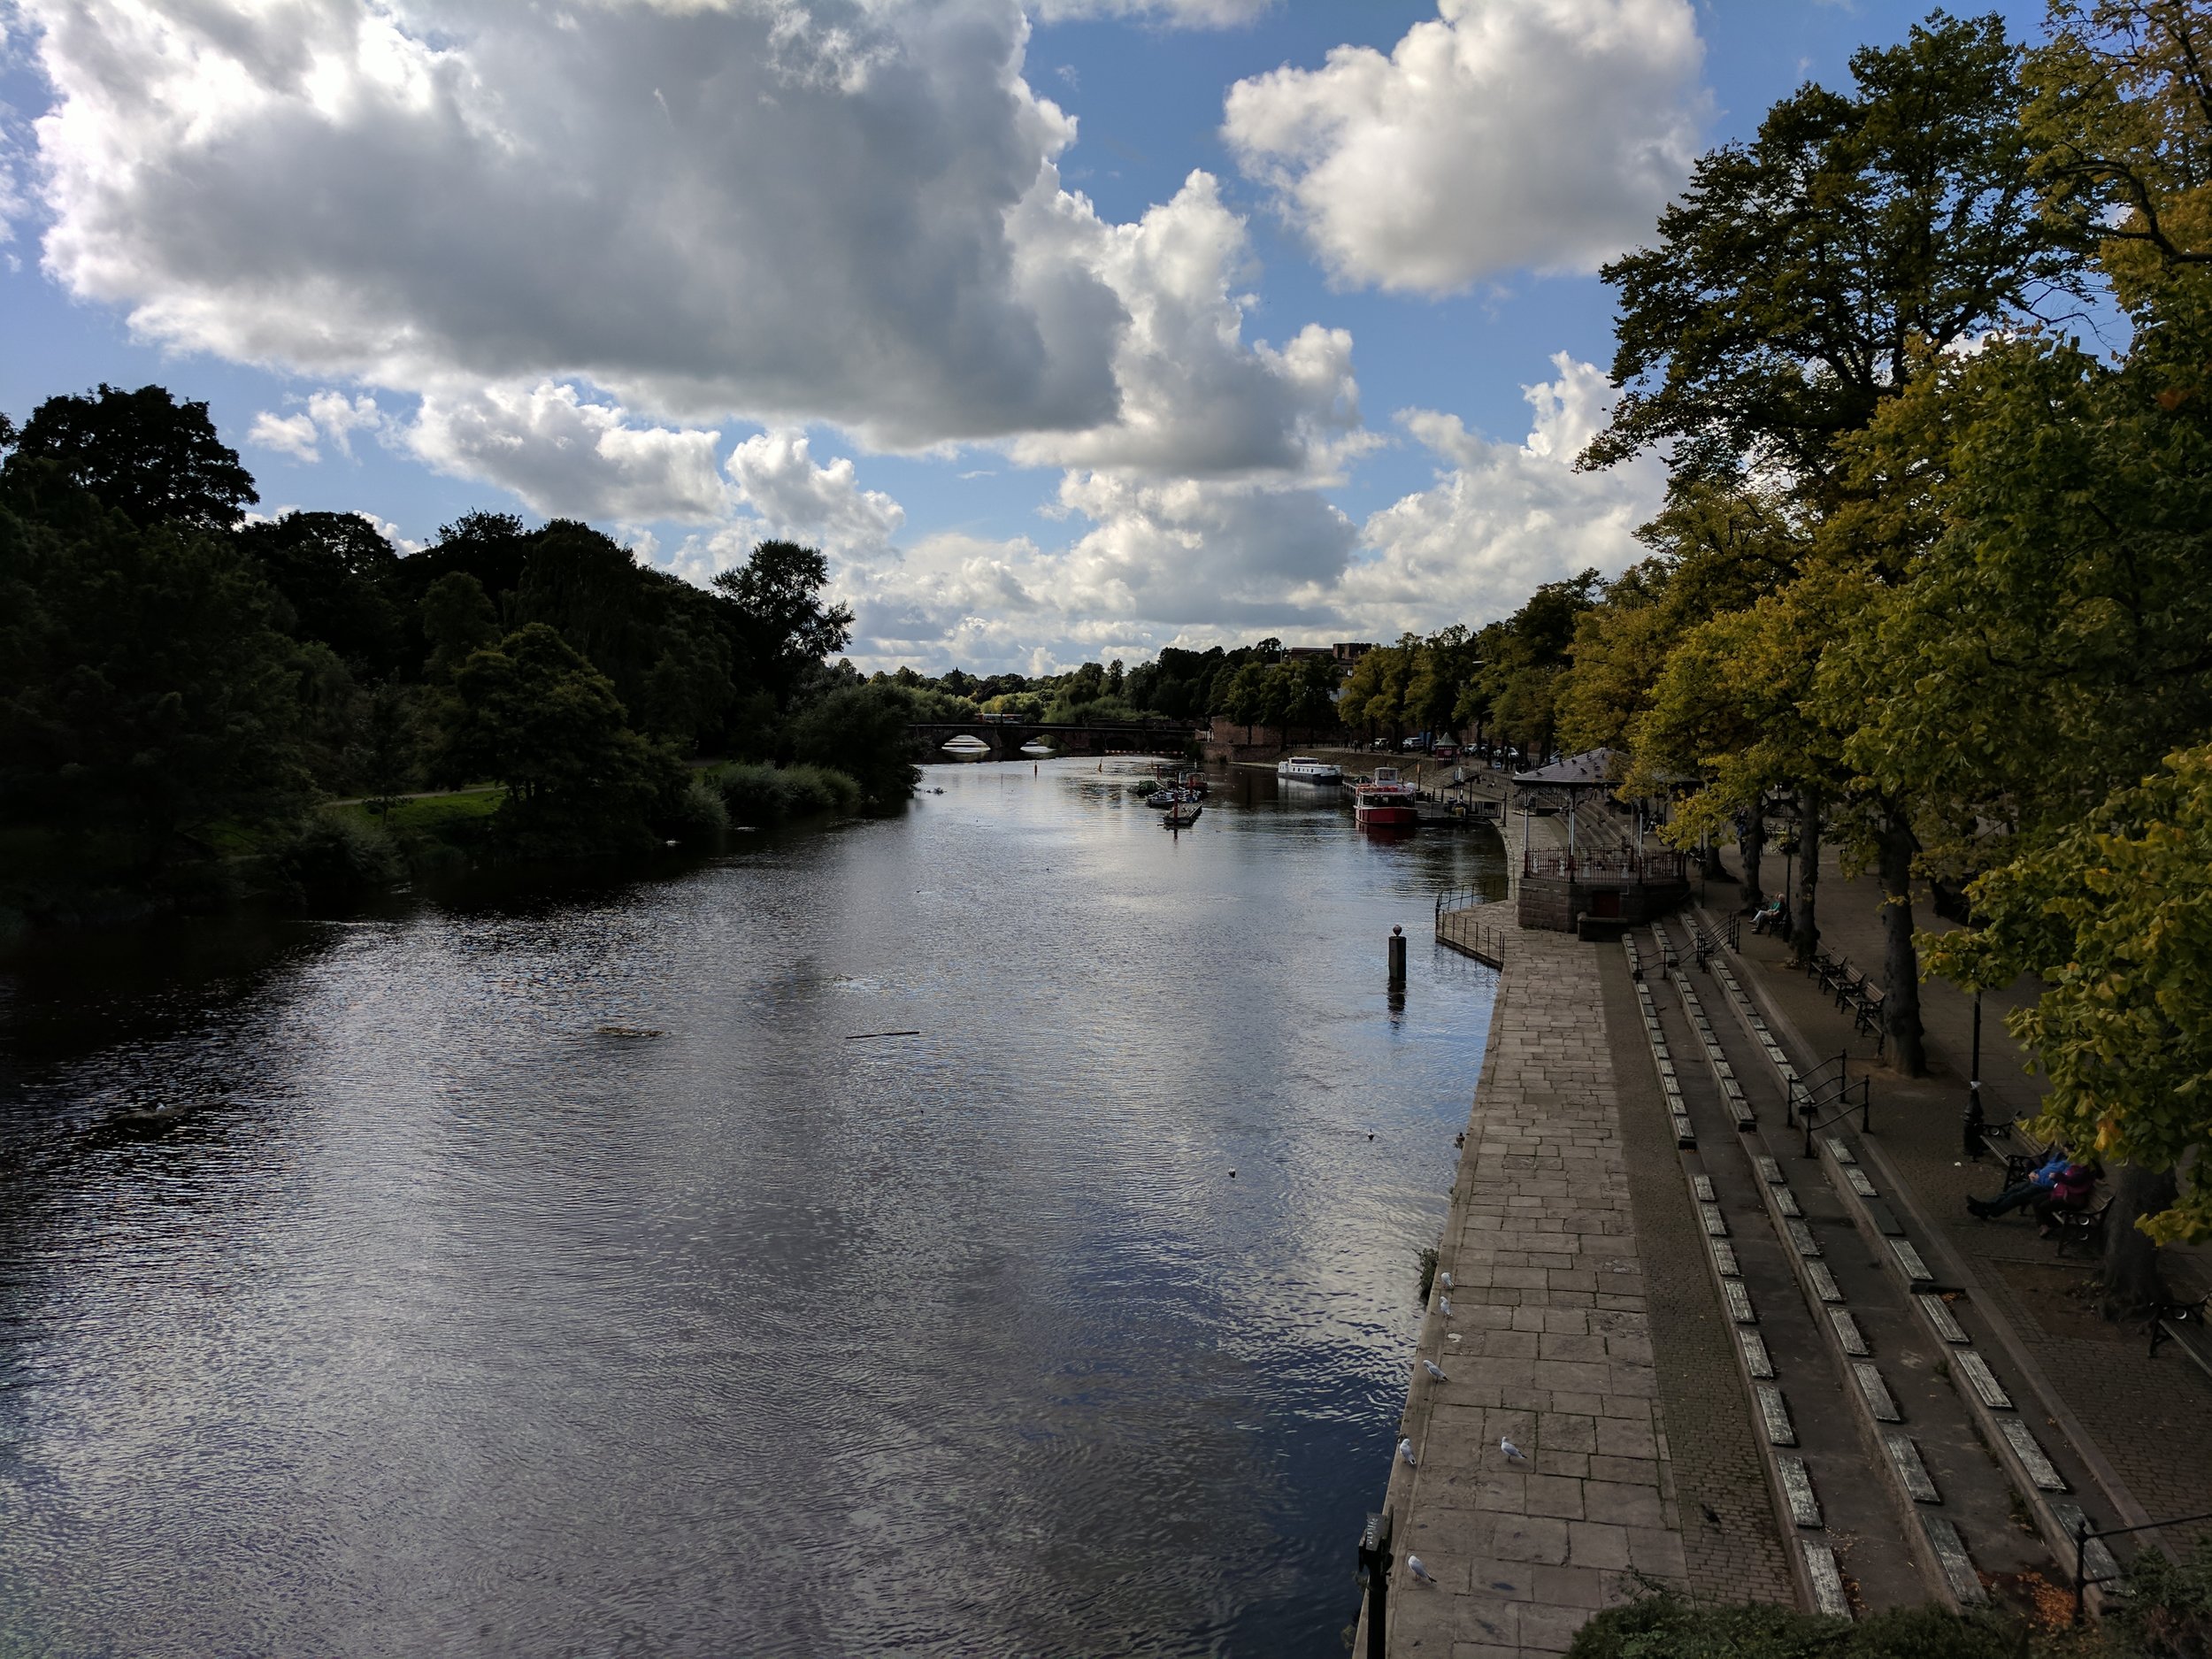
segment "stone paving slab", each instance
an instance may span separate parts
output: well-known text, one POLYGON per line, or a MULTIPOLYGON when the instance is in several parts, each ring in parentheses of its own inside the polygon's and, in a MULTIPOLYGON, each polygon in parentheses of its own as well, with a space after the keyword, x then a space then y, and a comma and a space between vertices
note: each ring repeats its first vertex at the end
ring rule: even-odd
POLYGON ((1630 1598, 1638 1576, 1686 1586, 1689 1577, 1649 1326, 1644 1269, 1624 1156, 1613 1062, 1607 1044, 1598 951, 1567 936, 1521 931, 1494 905, 1506 962, 1440 1260, 1453 1278, 1450 1317, 1435 1306, 1425 1322, 1402 1434, 1413 1443, 1417 1464, 1395 1462, 1386 1502, 1396 1520, 1388 1654, 1432 1659, 1560 1654, 1594 1611, 1630 1598), (1437 1583, 1417 1584, 1404 1568, 1406 1554, 1417 1554, 1437 1583), (1420 1359, 1434 1359, 1448 1380, 1432 1380, 1420 1359))

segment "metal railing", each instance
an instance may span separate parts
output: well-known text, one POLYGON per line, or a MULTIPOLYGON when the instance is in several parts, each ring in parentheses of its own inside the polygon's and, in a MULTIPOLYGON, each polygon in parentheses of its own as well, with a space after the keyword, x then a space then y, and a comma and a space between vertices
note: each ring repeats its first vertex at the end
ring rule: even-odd
POLYGON ((2131 1534, 2212 1520, 2212 1511, 2131 1526, 2103 1529, 2092 1528, 2085 1515, 2073 1533, 2074 1555, 2073 1570, 2074 1589, 2073 1623, 2078 1626, 2084 1621, 2085 1590, 2091 1586, 2114 1582, 2125 1577, 2115 1563, 2115 1571, 2093 1576, 2086 1572, 2085 1562, 2090 1544, 2131 1534))
POLYGON ((1567 878, 1596 885, 1633 885, 1650 881, 1687 879, 1686 855, 1674 851, 1601 851, 1594 853, 1537 852, 1525 847, 1522 863, 1523 876, 1567 878))
POLYGON ((1473 915, 1489 902, 1479 888, 1461 887, 1440 893, 1435 899, 1434 935, 1437 941, 1462 951, 1493 967, 1502 968, 1505 930, 1474 919, 1473 915))

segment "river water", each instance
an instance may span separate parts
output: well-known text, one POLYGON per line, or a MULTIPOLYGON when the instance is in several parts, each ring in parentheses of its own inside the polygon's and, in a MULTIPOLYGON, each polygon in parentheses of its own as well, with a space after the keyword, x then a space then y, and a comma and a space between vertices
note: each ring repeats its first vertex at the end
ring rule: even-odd
POLYGON ((173 927, 38 947, 0 971, 0 1653, 106 1655, 1338 1655, 1356 1605, 1351 1546, 1384 1483, 1417 1321, 1417 1252, 1435 1238, 1483 1045, 1494 976, 1430 943, 1432 895, 1502 874, 1487 833, 1367 841, 1330 798, 1242 772, 1179 837, 1125 791, 1143 766, 1071 761, 929 768, 926 795, 903 818, 749 843, 710 863, 557 893, 415 895, 351 919, 173 927), (1414 940, 1402 1010, 1384 995, 1385 936, 1398 923, 1414 940), (175 1103, 197 1109, 156 1131, 119 1129, 119 1113, 175 1103))

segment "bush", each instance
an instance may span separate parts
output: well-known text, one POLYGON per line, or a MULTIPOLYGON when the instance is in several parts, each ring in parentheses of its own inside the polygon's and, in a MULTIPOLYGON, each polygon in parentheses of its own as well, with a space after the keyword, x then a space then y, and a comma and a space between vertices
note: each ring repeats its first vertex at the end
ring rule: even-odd
POLYGON ((768 827, 789 818, 823 814, 849 815, 859 810, 863 795, 858 783, 840 770, 803 764, 782 768, 764 764, 742 764, 724 766, 710 775, 727 812, 726 821, 768 827))
POLYGON ((892 813, 901 810, 911 797, 922 774, 913 764, 912 700, 901 687, 889 683, 845 687, 833 690, 794 718, 787 739, 793 758, 846 773, 857 780, 865 808, 872 812, 892 813))
POLYGON ((825 813, 849 815, 859 810, 864 802, 860 783, 842 771, 821 765, 801 764, 784 768, 783 776, 790 796, 789 815, 795 817, 825 813))
POLYGON ((1577 1634, 1567 1659, 2017 1659, 2023 1649, 2019 1633, 1993 1615, 1963 1616, 1933 1606, 1893 1610, 1853 1622, 1809 1615, 1771 1604, 1693 1604, 1669 1594, 1658 1594, 1598 1615, 1577 1634))
POLYGON ((349 895, 386 887, 403 878, 404 864, 390 836, 353 813, 318 812, 300 822, 272 849, 272 860, 284 884, 303 894, 349 895))
POLYGON ((2159 1659, 2206 1659, 2212 1652, 2212 1538, 2200 1538, 2191 1554, 2177 1565, 2155 1549, 2145 1548, 2129 1566, 2127 1591, 2106 1621, 2106 1632, 2125 1651, 2159 1659))
POLYGON ((656 826, 666 839, 673 839, 687 846, 708 849, 718 848, 726 838, 731 821, 722 792, 705 778, 694 775, 662 805, 657 814, 656 826))

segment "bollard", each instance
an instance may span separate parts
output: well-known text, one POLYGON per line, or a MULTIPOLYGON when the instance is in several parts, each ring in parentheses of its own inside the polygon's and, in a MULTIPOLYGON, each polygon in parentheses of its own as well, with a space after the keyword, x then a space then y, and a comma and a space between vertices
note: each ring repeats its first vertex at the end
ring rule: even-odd
POLYGON ((1394 989, 1402 989, 1407 981, 1407 942, 1401 926, 1394 926, 1388 943, 1388 979, 1390 987, 1394 989))
POLYGON ((1393 1523, 1390 1511, 1369 1514, 1357 1548, 1358 1581, 1367 1593, 1367 1659, 1383 1659, 1386 1639, 1388 1587, 1391 1564, 1393 1523))

